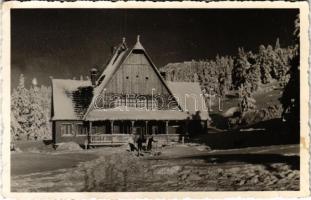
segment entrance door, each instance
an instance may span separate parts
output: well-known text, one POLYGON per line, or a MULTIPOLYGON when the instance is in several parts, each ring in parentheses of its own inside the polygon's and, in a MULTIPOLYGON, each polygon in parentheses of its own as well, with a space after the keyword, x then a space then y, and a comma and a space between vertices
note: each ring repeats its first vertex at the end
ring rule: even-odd
POLYGON ((137 134, 142 135, 144 135, 143 128, 141 127, 136 127, 136 130, 137 134))

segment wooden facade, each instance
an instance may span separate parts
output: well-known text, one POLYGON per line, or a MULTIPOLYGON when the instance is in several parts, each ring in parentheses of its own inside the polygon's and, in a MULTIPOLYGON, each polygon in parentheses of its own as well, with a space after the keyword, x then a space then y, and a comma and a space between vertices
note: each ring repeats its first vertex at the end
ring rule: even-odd
POLYGON ((131 53, 125 61, 116 72, 115 74, 109 82, 106 87, 107 93, 132 94, 150 95, 155 94, 169 94, 167 89, 161 81, 159 77, 151 66, 150 62, 147 58, 143 51, 136 50, 131 53))

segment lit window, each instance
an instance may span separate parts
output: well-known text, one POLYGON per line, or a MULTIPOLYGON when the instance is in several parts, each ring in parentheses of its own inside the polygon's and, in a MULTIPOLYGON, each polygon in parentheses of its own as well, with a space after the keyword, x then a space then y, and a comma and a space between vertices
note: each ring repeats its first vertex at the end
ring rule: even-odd
POLYGON ((117 98, 114 103, 115 107, 119 107, 122 106, 122 102, 120 98, 117 98))
POLYGON ((121 104, 122 106, 126 106, 126 98, 122 97, 124 98, 121 98, 121 104))
POLYGON ((139 99, 137 99, 137 107, 140 108, 146 108, 147 106, 147 100, 143 98, 139 99))
POLYGON ((157 102, 155 99, 151 99, 149 100, 148 101, 148 109, 152 110, 150 109, 156 109, 157 111, 158 107, 157 102))
POLYGON ((127 106, 130 107, 136 107, 136 98, 128 98, 127 101, 128 99, 127 106))

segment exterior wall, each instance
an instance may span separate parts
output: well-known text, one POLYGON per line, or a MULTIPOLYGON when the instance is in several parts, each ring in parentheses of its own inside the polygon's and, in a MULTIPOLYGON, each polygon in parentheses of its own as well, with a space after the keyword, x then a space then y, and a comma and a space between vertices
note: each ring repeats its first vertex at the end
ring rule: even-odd
MULTIPOLYGON (((166 134, 166 126, 165 121, 149 121, 147 129, 148 134, 152 134, 155 127, 157 130, 157 134, 155 135, 155 139, 164 142, 180 142, 182 137, 181 136, 187 134, 187 130, 190 135, 202 134, 207 133, 207 124, 203 121, 198 121, 194 120, 188 126, 188 130, 185 125, 187 123, 184 121, 170 121, 168 127, 168 134, 166 134), (191 126, 201 124, 200 128, 196 129, 191 126), (199 132, 193 132, 197 130, 199 132)), ((88 132, 88 123, 81 121, 73 121, 65 120, 63 121, 53 121, 53 140, 54 144, 65 142, 75 142, 82 145, 89 139, 87 135, 79 135, 77 132, 77 125, 82 123, 88 132), (72 124, 72 136, 63 136, 61 133, 61 124, 72 124)), ((108 134, 114 137, 115 142, 128 142, 123 138, 128 136, 128 134, 121 134, 116 130, 116 126, 121 126, 121 122, 125 124, 129 127, 130 121, 115 121, 115 132, 111 135, 110 128, 110 121, 105 121, 103 122, 93 122, 93 135, 95 136, 106 135, 108 138, 108 134)), ((135 128, 140 127, 142 132, 145 134, 145 121, 136 121, 134 126, 135 128)), ((128 130, 130 133, 130 128, 128 130)), ((110 141, 107 142, 111 143, 110 141)))
POLYGON ((106 90, 107 88, 107 93, 120 93, 131 94, 152 95, 152 89, 154 89, 153 94, 169 94, 167 89, 153 68, 145 55, 141 50, 137 52, 133 51, 117 71, 107 85, 106 90))
POLYGON ((79 144, 84 144, 85 140, 89 139, 88 138, 87 135, 78 135, 77 130, 77 124, 81 124, 82 123, 84 124, 85 128, 87 128, 87 124, 83 123, 84 122, 82 121, 73 121, 66 120, 62 121, 54 121, 53 124, 53 140, 54 144, 65 142, 75 142, 79 144), (61 133, 61 125, 63 124, 72 124, 72 129, 73 135, 71 136, 62 136, 61 133))

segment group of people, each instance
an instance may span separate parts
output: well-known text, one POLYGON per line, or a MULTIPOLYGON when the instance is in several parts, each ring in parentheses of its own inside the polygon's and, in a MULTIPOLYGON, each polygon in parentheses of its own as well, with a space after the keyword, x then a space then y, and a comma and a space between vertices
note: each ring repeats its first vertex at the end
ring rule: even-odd
POLYGON ((152 143, 157 141, 154 140, 154 135, 148 135, 146 136, 142 134, 130 134, 128 143, 131 152, 136 151, 137 151, 137 156, 141 156, 143 155, 142 152, 144 150, 148 152, 151 152, 152 150, 152 143), (143 144, 144 143, 147 145, 143 146, 143 144))

